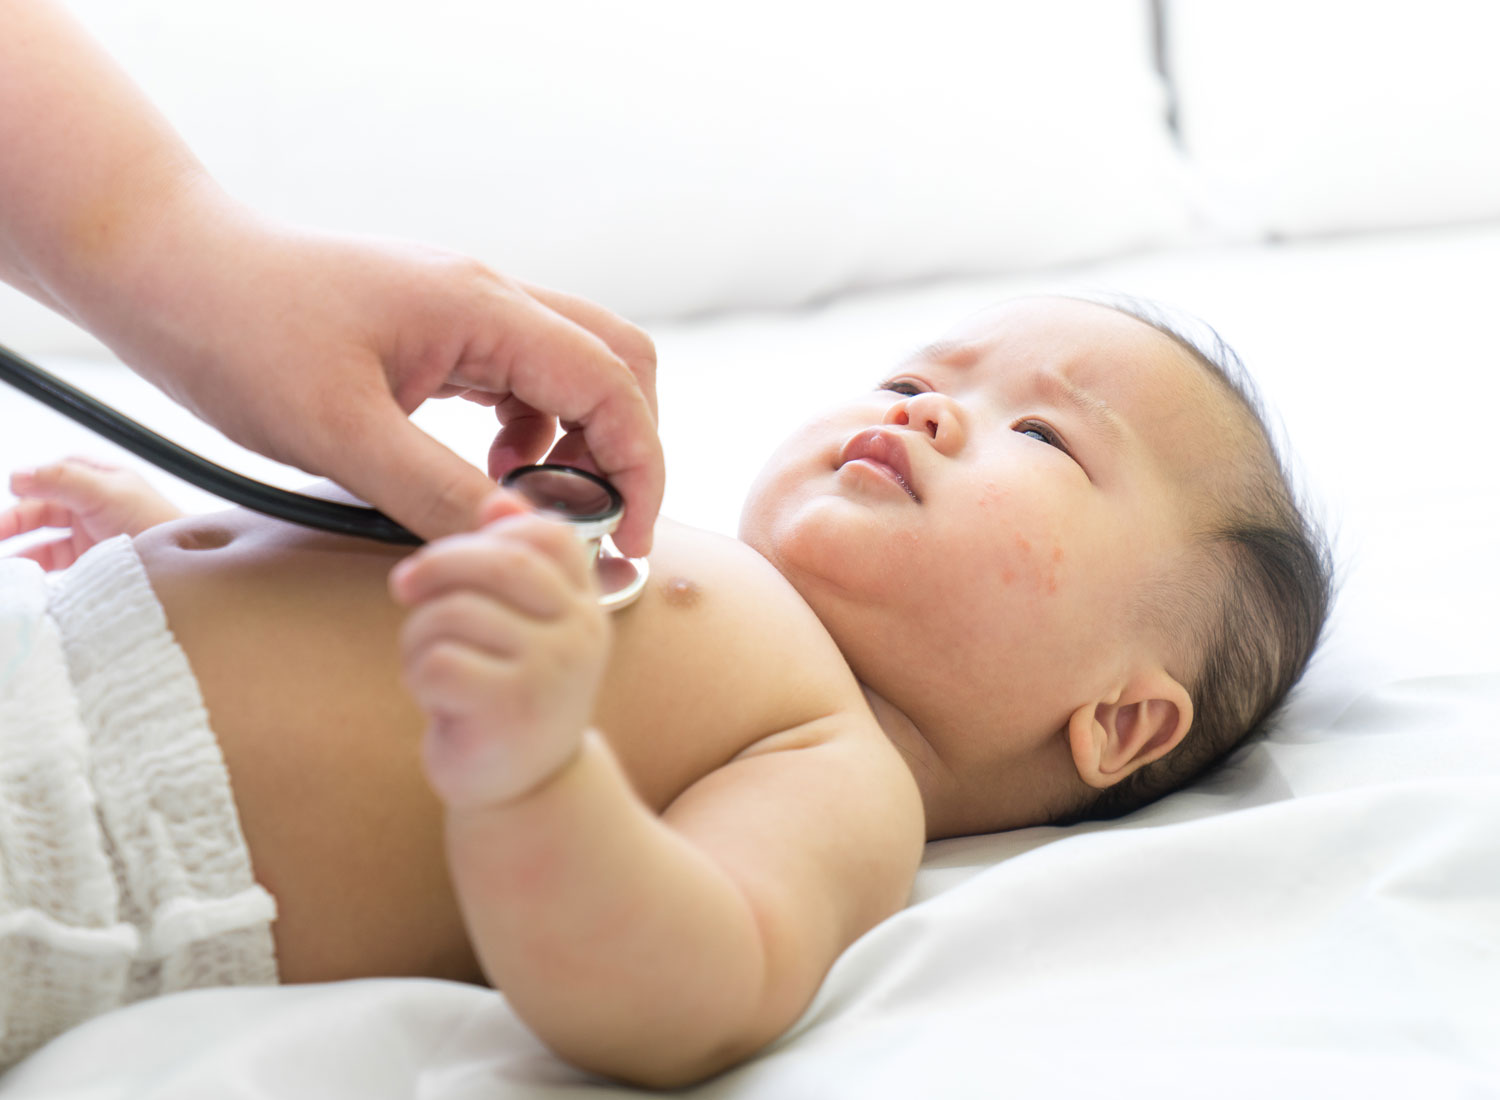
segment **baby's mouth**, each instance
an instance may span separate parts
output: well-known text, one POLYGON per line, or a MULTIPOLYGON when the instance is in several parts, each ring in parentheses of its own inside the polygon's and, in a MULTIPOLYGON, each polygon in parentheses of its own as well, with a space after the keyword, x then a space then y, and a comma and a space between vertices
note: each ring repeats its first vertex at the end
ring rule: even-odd
POLYGON ((838 463, 839 468, 853 462, 863 462, 893 480, 918 504, 922 501, 912 482, 911 468, 904 441, 899 434, 883 428, 871 428, 857 434, 846 443, 840 453, 838 463))

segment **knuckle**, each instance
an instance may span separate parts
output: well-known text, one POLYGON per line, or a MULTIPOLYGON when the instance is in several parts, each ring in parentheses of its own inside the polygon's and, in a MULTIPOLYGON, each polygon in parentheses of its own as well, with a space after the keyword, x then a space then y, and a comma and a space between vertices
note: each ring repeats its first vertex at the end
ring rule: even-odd
POLYGON ((410 672, 414 682, 426 691, 451 692, 463 681, 467 662, 463 647, 457 643, 446 641, 438 641, 422 649, 411 662, 410 672))
POLYGON ((626 324, 615 345, 616 352, 631 370, 637 374, 648 373, 654 377, 657 363, 657 353, 654 341, 649 334, 634 325, 626 324))
POLYGON ((40 486, 53 486, 68 476, 71 469, 71 459, 65 459, 44 464, 35 468, 32 475, 34 483, 40 486))
POLYGON ((483 552, 483 568, 488 584, 503 584, 507 577, 519 569, 525 568, 534 558, 537 550, 531 545, 525 529, 526 517, 518 516, 502 520, 486 533, 487 537, 483 552))
POLYGON ((409 674, 415 674, 429 648, 431 640, 436 632, 433 626, 433 619, 428 608, 423 607, 410 614, 402 625, 398 634, 398 648, 402 663, 409 674))
POLYGON ((403 583, 410 595, 410 600, 419 603, 427 598, 436 579, 441 573, 447 554, 447 540, 438 540, 421 547, 408 556, 403 567, 403 583))
POLYGON ((536 513, 529 533, 539 549, 554 557, 564 561, 581 560, 583 553, 583 547, 579 537, 575 535, 570 524, 563 520, 536 513))
POLYGON ((412 652, 419 651, 424 644, 434 644, 453 633, 453 623, 447 597, 439 597, 424 604, 410 615, 402 629, 402 643, 412 652))
POLYGON ((454 276, 463 281, 480 284, 489 288, 501 288, 509 290, 508 281, 482 260, 467 254, 449 254, 450 269, 454 276))

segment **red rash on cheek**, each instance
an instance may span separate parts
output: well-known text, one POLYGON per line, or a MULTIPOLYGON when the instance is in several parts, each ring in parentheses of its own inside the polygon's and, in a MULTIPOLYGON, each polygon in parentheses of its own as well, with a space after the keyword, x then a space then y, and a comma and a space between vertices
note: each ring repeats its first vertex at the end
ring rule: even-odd
MULTIPOLYGON (((1062 545, 1054 545, 1050 555, 1050 561, 1044 564, 1034 555, 1031 541, 1024 536, 1018 534, 1013 537, 1019 556, 1024 562, 1034 590, 1051 595, 1056 594, 1059 586, 1058 577, 1059 568, 1064 558, 1062 545)), ((1016 570, 1002 566, 1001 579, 1008 584, 1015 580, 1016 570)))

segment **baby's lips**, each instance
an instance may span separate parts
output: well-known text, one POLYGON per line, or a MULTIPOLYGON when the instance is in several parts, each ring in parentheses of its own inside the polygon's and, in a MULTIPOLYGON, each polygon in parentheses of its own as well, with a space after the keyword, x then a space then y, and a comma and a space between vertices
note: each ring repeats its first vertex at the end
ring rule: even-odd
POLYGON ((920 503, 921 498, 913 481, 911 464, 904 439, 899 433, 886 428, 876 427, 859 432, 846 443, 840 453, 839 466, 862 459, 884 466, 895 474, 896 478, 912 499, 920 503))

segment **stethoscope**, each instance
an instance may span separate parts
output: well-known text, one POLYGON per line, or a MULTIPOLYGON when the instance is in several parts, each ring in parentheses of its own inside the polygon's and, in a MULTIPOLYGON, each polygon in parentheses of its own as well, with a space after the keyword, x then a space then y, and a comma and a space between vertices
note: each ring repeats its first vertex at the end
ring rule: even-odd
MULTIPOLYGON (((236 473, 174 443, 0 345, 0 379, 159 468, 222 499, 275 518, 319 530, 401 545, 420 545, 425 540, 374 508, 325 500, 271 486, 236 473)), ((622 496, 608 481, 584 470, 560 465, 545 464, 519 467, 505 475, 500 484, 522 495, 534 507, 566 522, 587 547, 599 581, 601 606, 613 612, 633 602, 643 590, 650 570, 646 559, 628 559, 617 552, 610 538, 625 513, 622 496)))

